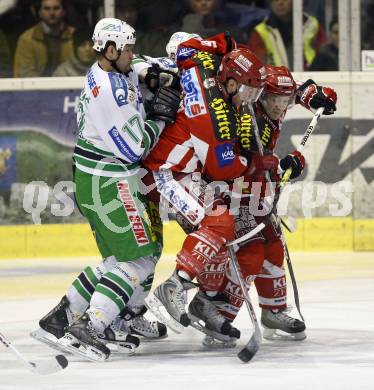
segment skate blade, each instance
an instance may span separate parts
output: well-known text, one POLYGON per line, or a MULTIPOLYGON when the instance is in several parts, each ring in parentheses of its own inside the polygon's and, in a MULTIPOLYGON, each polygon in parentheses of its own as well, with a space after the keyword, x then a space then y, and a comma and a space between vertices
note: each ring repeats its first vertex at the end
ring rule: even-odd
POLYGON ((303 331, 296 333, 288 333, 283 331, 279 329, 271 329, 264 326, 263 327, 263 338, 272 341, 276 340, 293 341, 301 341, 307 338, 305 331, 303 331))
POLYGON ((117 343, 112 342, 104 344, 110 349, 111 353, 116 354, 121 354, 130 356, 135 354, 137 348, 132 345, 131 345, 124 343, 117 343))
POLYGON ((144 300, 145 305, 159 321, 163 323, 168 327, 175 333, 180 334, 184 331, 184 326, 174 319, 167 311, 165 307, 159 299, 155 296, 152 291, 144 300))
POLYGON ((194 328, 198 330, 208 336, 221 342, 229 342, 231 341, 231 337, 227 335, 223 335, 219 333, 206 328, 205 325, 204 321, 196 317, 190 313, 189 312, 189 316, 191 320, 191 321, 190 325, 194 328))
POLYGON ((107 355, 101 351, 78 340, 75 336, 68 332, 59 340, 60 347, 69 352, 73 354, 94 362, 104 362, 108 359, 109 355, 107 355))
POLYGON ((202 345, 210 349, 221 349, 232 348, 236 347, 237 342, 236 344, 237 339, 233 338, 230 338, 230 340, 226 342, 223 342, 216 339, 210 336, 206 335, 205 336, 202 342, 202 345))
POLYGON ((57 351, 62 352, 66 352, 66 350, 62 348, 60 344, 59 343, 59 339, 57 339, 53 334, 46 332, 44 329, 40 328, 30 333, 30 336, 36 340, 43 343, 57 351))

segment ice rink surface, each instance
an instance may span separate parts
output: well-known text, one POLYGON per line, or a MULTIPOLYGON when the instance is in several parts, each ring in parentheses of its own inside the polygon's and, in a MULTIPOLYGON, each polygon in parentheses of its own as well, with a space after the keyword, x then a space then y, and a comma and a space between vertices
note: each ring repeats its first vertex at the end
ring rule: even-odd
MULTIPOLYGON (((289 341, 264 341, 259 352, 249 364, 242 364, 235 355, 240 348, 214 350, 201 346, 202 334, 188 327, 182 335, 173 334, 170 330, 168 339, 152 342, 143 342, 134 356, 116 356, 108 363, 92 363, 67 355, 70 364, 65 370, 50 376, 39 376, 27 371, 11 352, 0 345, 0 390, 46 390, 59 389, 85 390, 150 389, 155 390, 178 389, 253 390, 257 389, 318 390, 374 390, 374 254, 327 254, 295 255, 293 260, 298 278, 303 313, 307 323, 307 339, 301 342, 289 341)), ((29 360, 47 359, 57 353, 29 337, 28 333, 36 328, 38 319, 55 305, 72 279, 88 261, 13 261, 0 261, 0 329, 29 360)), ((243 309, 236 323, 242 332, 242 344, 249 339, 251 332, 247 314, 243 309)), ((164 261, 158 269, 156 283, 167 277, 172 265, 164 261)), ((258 314, 256 295, 253 290, 251 295, 258 314)))

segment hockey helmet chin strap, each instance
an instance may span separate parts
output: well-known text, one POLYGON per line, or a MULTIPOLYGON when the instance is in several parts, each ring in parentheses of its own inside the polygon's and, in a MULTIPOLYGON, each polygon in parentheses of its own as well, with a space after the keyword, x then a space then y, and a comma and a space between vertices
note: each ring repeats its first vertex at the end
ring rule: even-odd
MULTIPOLYGON (((123 72, 118 68, 117 64, 116 64, 121 54, 121 50, 117 50, 117 54, 118 54, 117 58, 114 60, 110 60, 106 55, 106 51, 109 46, 109 44, 103 51, 103 56, 111 65, 116 71, 117 73, 124 74, 127 76, 130 71, 128 72, 123 72)), ((113 45, 112 43, 111 45, 113 45)))

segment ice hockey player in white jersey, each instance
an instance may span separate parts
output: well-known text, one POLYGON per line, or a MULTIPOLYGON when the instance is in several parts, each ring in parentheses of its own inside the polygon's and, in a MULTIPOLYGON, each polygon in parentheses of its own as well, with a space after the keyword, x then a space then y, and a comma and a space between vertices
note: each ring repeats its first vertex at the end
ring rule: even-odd
MULTIPOLYGON (((163 87, 156 89, 146 117, 137 75, 131 65, 135 40, 135 30, 123 21, 112 18, 104 18, 96 24, 93 36, 94 48, 99 59, 88 71, 80 98, 77 119, 80 134, 74 151, 76 195, 76 201, 82 213, 87 219, 95 236, 98 248, 104 260, 98 266, 85 268, 70 287, 60 303, 38 322, 46 339, 57 343, 63 348, 92 360, 103 361, 109 357, 110 351, 106 344, 113 343, 132 351, 139 345, 139 339, 127 333, 118 323, 118 315, 139 314, 143 300, 152 283, 155 265, 160 255, 160 246, 147 213, 148 203, 140 192, 138 172, 141 159, 152 149, 165 125, 174 121, 180 102, 179 92, 169 87, 163 87)), ((159 335, 166 332, 166 327, 154 321, 152 330, 159 335)))

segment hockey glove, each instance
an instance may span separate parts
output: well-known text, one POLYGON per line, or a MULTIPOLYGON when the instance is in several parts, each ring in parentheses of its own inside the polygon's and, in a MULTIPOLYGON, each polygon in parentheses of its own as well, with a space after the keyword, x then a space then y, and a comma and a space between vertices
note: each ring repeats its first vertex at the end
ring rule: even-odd
POLYGON ((224 37, 226 41, 226 53, 228 53, 233 50, 237 48, 237 44, 234 38, 232 37, 230 32, 229 31, 225 31, 224 33, 224 37))
POLYGON ((299 152, 295 151, 280 160, 280 165, 281 169, 285 172, 290 167, 292 171, 289 179, 293 179, 299 177, 303 171, 303 170, 305 166, 305 159, 303 155, 299 152))
POLYGON ((161 69, 159 65, 155 64, 151 64, 153 65, 147 69, 147 72, 144 78, 144 81, 148 88, 151 92, 155 93, 157 89, 163 86, 171 87, 172 88, 178 90, 180 89, 180 80, 178 75, 174 72, 166 70, 161 69))
POLYGON ((297 89, 297 97, 298 101, 305 107, 310 110, 314 112, 320 107, 324 107, 324 111, 323 114, 328 115, 333 114, 336 110, 337 95, 335 91, 331 88, 318 86, 313 80, 309 79, 297 89))
POLYGON ((160 87, 156 92, 154 96, 150 105, 149 111, 147 115, 147 119, 158 120, 164 121, 166 123, 175 123, 177 113, 179 106, 181 100, 179 92, 172 88, 168 87, 160 87))
POLYGON ((252 175, 256 175, 262 173, 267 170, 272 170, 277 168, 279 164, 279 160, 277 156, 273 154, 266 154, 262 156, 257 152, 251 152, 251 162, 248 170, 248 174, 252 175))

